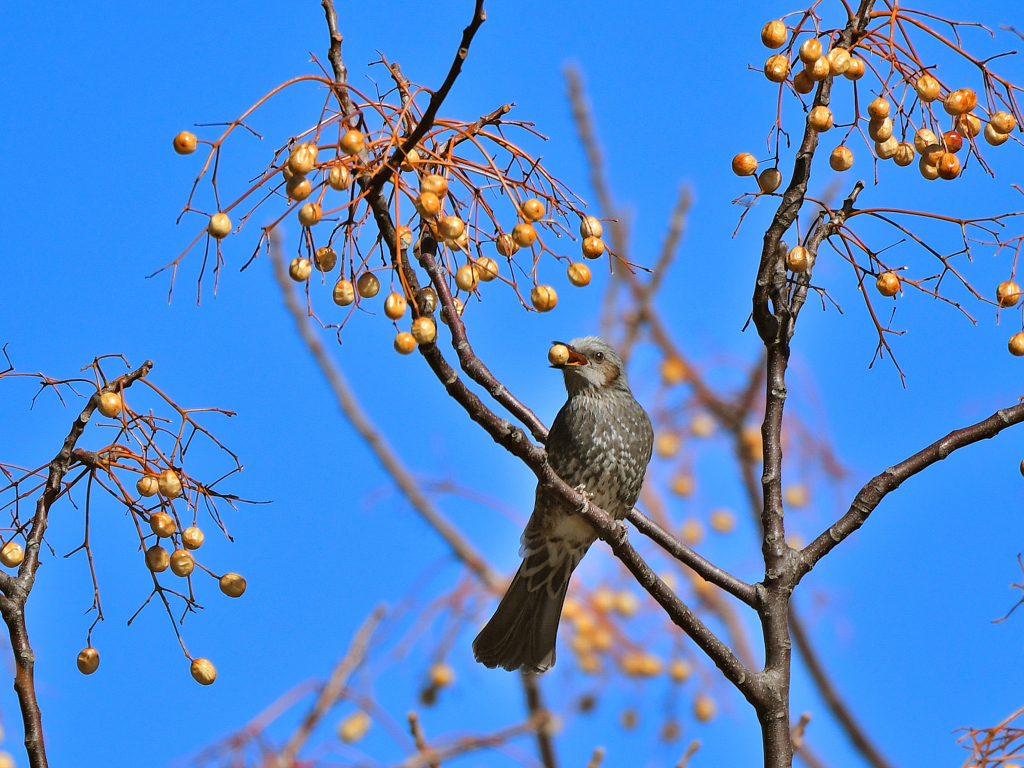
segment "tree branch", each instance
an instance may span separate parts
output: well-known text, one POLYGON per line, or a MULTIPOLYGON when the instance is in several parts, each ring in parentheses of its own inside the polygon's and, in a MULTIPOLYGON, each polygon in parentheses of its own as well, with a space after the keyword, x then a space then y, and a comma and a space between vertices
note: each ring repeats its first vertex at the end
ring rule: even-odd
POLYGON ((935 463, 944 459, 957 450, 982 440, 994 437, 1006 428, 1024 422, 1024 403, 998 411, 986 419, 973 425, 954 431, 910 457, 873 478, 857 494, 844 515, 800 552, 799 577, 803 577, 831 550, 861 526, 886 495, 897 488, 905 481, 935 463))

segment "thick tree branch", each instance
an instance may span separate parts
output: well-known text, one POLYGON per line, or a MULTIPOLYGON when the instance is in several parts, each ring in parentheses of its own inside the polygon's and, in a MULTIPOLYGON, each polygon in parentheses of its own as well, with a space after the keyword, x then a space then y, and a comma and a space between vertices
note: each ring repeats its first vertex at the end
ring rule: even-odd
POLYGON ((862 525, 886 495, 897 488, 905 481, 933 464, 946 458, 955 451, 982 440, 994 437, 1006 428, 1024 422, 1024 403, 997 411, 986 419, 973 425, 954 431, 900 463, 887 469, 868 482, 857 494, 844 515, 800 552, 799 574, 801 578, 815 566, 825 555, 862 525))
POLYGON ((650 538, 668 553, 698 574, 707 581, 719 587, 748 605, 753 607, 756 603, 755 588, 718 567, 681 542, 635 508, 626 517, 640 532, 650 538))

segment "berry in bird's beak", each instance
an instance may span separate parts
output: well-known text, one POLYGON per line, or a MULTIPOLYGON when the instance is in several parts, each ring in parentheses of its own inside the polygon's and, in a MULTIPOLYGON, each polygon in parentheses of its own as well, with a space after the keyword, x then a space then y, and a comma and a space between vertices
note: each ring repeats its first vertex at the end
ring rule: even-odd
POLYGON ((568 366, 573 366, 586 365, 589 360, 584 356, 565 343, 555 341, 549 352, 549 360, 554 368, 564 368, 568 366))

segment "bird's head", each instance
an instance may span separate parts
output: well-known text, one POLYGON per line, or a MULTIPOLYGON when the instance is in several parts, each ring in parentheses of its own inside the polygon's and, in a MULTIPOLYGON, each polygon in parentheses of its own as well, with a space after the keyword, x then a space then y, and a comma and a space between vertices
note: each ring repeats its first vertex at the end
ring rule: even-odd
POLYGON ((595 335, 573 339, 570 343, 554 342, 563 345, 568 349, 568 360, 551 366, 563 371, 567 391, 571 395, 590 392, 619 391, 630 392, 622 362, 615 350, 601 338, 595 335))

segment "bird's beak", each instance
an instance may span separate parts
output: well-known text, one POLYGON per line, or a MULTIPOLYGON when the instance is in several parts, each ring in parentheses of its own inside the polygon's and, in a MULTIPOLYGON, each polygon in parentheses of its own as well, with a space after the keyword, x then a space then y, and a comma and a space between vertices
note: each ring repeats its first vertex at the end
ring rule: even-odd
POLYGON ((568 349, 568 358, 566 362, 561 364, 551 366, 551 367, 561 369, 572 366, 580 366, 588 364, 588 359, 583 355, 578 352, 571 346, 563 342, 555 341, 551 344, 560 344, 568 349))

